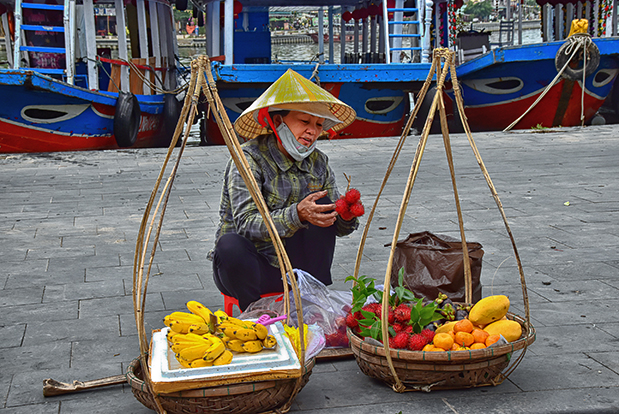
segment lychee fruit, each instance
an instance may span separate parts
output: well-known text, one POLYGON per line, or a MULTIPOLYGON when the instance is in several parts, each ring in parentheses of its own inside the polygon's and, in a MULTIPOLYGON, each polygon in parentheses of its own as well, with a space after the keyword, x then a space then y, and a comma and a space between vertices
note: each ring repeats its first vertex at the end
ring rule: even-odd
POLYGON ((342 195, 335 203, 336 207, 335 209, 337 213, 341 216, 341 215, 349 213, 349 204, 342 195))
POLYGON ((351 328, 354 328, 358 326, 358 321, 361 317, 362 316, 360 312, 355 312, 355 314, 349 313, 347 314, 346 319, 346 325, 351 328))
POLYGON ((408 305, 404 304, 399 304, 396 308, 394 312, 395 314, 395 319, 400 322, 402 323, 406 323, 410 321, 411 313, 411 309, 408 305))
POLYGON ((435 333, 435 332, 431 330, 426 328, 427 329, 423 329, 420 334, 421 335, 425 338, 426 338, 426 344, 429 343, 431 343, 434 337, 435 333))
POLYGON ((349 211, 352 214, 356 217, 359 217, 363 215, 365 211, 364 212, 364 207, 362 203, 359 201, 354 204, 350 205, 349 211))
POLYGON ((410 338, 408 345, 408 349, 412 351, 421 351, 423 348, 427 343, 426 339, 423 335, 419 334, 413 334, 410 338))
POLYGON ((353 188, 350 188, 346 193, 344 197, 345 197, 346 202, 351 205, 355 204, 356 202, 360 200, 360 193, 357 189, 353 188))
POLYGON ((390 347, 392 347, 396 349, 406 349, 408 345, 409 341, 409 335, 403 332, 399 332, 391 341, 391 337, 389 343, 390 347))

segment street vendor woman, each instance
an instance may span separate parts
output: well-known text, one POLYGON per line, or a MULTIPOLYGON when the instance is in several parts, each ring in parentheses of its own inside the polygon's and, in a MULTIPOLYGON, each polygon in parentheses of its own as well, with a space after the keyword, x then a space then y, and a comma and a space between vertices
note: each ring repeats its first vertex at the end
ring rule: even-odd
MULTIPOLYGON (((247 142, 242 145, 243 152, 260 189, 293 268, 304 270, 328 286, 332 283, 331 272, 336 237, 350 234, 359 226, 357 217, 346 221, 335 212, 335 201, 340 197, 334 173, 329 166, 328 157, 316 147, 317 139, 324 133, 333 133, 349 125, 356 117, 355 111, 329 93, 292 70, 288 70, 239 116, 234 125, 235 131, 247 142)), ((238 300, 239 306, 243 310, 263 294, 283 291, 281 273, 275 249, 262 216, 234 162, 230 159, 225 170, 220 205, 220 220, 217 228, 215 246, 208 254, 213 263, 213 273, 215 284, 221 292, 238 300)))

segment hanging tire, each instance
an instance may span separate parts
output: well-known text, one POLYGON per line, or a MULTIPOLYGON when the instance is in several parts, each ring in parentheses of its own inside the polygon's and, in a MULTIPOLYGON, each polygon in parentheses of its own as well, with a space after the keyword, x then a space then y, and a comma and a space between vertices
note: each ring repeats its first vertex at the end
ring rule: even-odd
MULTIPOLYGON (((583 78, 583 69, 585 72, 585 78, 590 76, 595 72, 599 65, 600 61, 600 53, 598 47, 592 42, 588 42, 587 55, 587 62, 573 69, 568 63, 562 74, 562 77, 573 81, 582 80, 583 78)), ((576 34, 569 38, 559 49, 555 57, 555 66, 558 72, 564 67, 572 53, 568 50, 573 47, 574 40, 572 38, 579 35, 576 34)), ((572 60, 580 64, 584 58, 584 51, 579 51, 572 60)))
POLYGON ((176 3, 176 9, 180 11, 185 11, 187 8, 188 4, 188 0, 176 0, 175 5, 176 3))
POLYGON ((138 99, 135 95, 125 92, 120 92, 116 103, 113 128, 117 145, 122 148, 132 147, 136 142, 140 124, 141 112, 138 99))
POLYGON ((173 137, 180 115, 182 107, 180 102, 177 100, 175 95, 171 94, 164 94, 164 103, 162 115, 162 123, 161 134, 158 140, 157 145, 161 147, 169 147, 173 137))

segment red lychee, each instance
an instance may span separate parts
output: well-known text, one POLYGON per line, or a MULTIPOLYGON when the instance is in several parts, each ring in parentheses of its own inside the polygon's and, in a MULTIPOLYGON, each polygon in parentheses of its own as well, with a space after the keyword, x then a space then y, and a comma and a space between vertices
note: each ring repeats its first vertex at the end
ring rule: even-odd
MULTIPOLYGON (((395 322, 392 326, 396 334, 402 332, 406 329, 406 326, 400 323, 395 322)), ((397 317, 396 318, 397 320, 397 317)))
POLYGON ((426 339, 423 335, 419 334, 413 334, 410 338, 408 345, 408 349, 414 351, 419 351, 423 349, 426 344, 427 344, 426 339))
POLYGON ((348 313, 346 317, 346 325, 351 328, 354 328, 358 326, 358 321, 362 316, 360 312, 355 312, 355 314, 348 313))
POLYGON ((356 217, 359 217, 363 215, 365 211, 364 212, 364 207, 362 203, 359 201, 354 204, 350 205, 349 211, 352 214, 356 217))
POLYGON ((360 193, 357 189, 353 188, 351 188, 346 192, 345 196, 344 196, 348 204, 352 205, 356 203, 356 202, 360 200, 360 193))
POLYGON ((432 342, 435 334, 435 332, 429 329, 423 329, 420 334, 421 335, 425 338, 426 338, 426 344, 427 344, 432 342))
POLYGON ((406 323, 410 321, 411 315, 411 309, 408 305, 404 304, 399 304, 396 308, 394 312, 395 314, 395 319, 400 322, 402 323, 406 323))
POLYGON ((409 341, 409 335, 403 332, 399 332, 393 339, 392 341, 390 337, 390 341, 389 345, 394 348, 397 349, 406 349, 408 345, 409 341))
POLYGON ((349 203, 347 203, 345 199, 342 195, 335 203, 336 207, 335 209, 337 213, 341 216, 341 215, 349 213, 349 203))

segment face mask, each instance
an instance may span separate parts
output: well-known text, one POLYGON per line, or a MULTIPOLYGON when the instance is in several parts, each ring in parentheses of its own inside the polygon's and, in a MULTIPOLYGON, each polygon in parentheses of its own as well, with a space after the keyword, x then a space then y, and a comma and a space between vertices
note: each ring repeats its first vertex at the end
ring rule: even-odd
POLYGON ((293 159, 297 161, 301 161, 311 154, 314 150, 316 146, 317 141, 315 141, 310 147, 306 147, 297 141, 296 138, 284 121, 277 128, 277 133, 284 148, 293 159))

